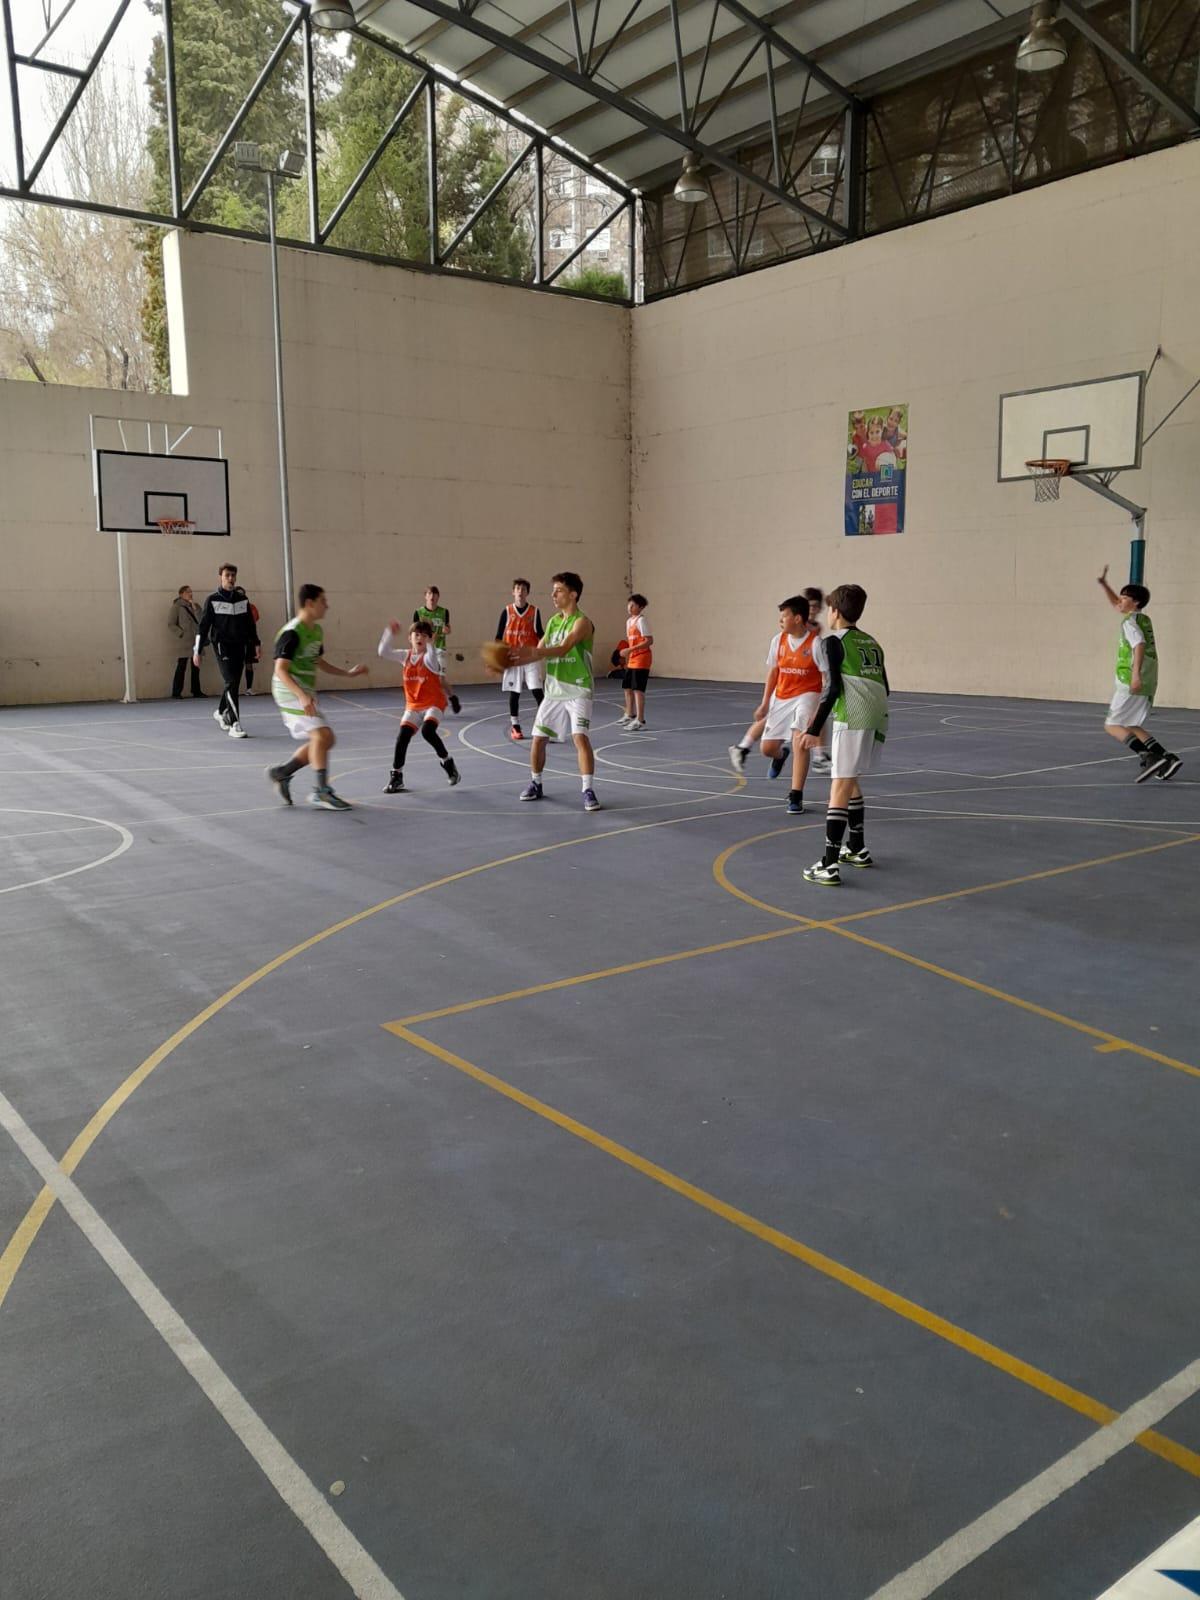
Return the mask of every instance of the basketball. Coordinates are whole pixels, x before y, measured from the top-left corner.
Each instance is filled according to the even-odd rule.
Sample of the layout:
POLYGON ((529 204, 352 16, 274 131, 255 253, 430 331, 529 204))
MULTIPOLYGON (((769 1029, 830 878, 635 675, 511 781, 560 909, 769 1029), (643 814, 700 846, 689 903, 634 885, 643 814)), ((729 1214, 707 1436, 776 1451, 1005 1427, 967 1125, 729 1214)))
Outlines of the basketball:
POLYGON ((501 641, 490 641, 481 645, 481 657, 488 672, 494 675, 500 675, 509 665, 509 646, 501 641))

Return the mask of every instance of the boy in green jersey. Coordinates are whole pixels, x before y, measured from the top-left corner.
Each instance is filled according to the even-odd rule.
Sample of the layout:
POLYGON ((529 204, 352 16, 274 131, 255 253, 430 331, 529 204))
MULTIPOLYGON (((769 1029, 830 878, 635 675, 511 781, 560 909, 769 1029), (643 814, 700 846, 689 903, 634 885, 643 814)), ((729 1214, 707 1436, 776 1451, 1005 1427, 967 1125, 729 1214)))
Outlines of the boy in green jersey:
POLYGON ((1153 627, 1143 610, 1150 600, 1150 592, 1144 585, 1129 583, 1117 594, 1107 582, 1108 565, 1097 580, 1111 605, 1123 616, 1116 663, 1116 684, 1105 722, 1105 731, 1128 746, 1140 758, 1141 772, 1135 781, 1140 784, 1152 776, 1170 779, 1182 764, 1178 755, 1170 752, 1145 731, 1157 688, 1158 662, 1153 627))
MULTIPOLYGON (((426 589, 424 605, 415 609, 412 618, 413 623, 426 622, 432 628, 434 648, 444 653, 447 639, 451 631, 449 610, 440 603, 440 591, 437 586, 431 585, 426 589)), ((456 715, 461 711, 460 701, 450 684, 448 675, 443 672, 443 683, 451 708, 456 715)))
POLYGON ((840 863, 865 868, 875 865, 864 840, 865 807, 859 778, 872 767, 875 752, 887 736, 889 688, 882 649, 874 638, 857 627, 868 597, 859 585, 841 585, 829 594, 827 602, 831 632, 823 642, 828 680, 817 709, 807 729, 795 742, 809 751, 819 747, 822 728, 832 714, 831 785, 823 857, 802 873, 806 881, 833 886, 840 884, 840 863))
POLYGON ((348 669, 333 665, 324 658, 322 621, 329 607, 323 587, 306 583, 299 588, 297 614, 279 631, 275 642, 272 693, 290 737, 303 741, 289 761, 266 771, 285 805, 291 806, 290 780, 306 764, 313 768, 315 787, 309 801, 320 808, 337 811, 353 808, 335 793, 328 782, 328 755, 335 742, 334 732, 321 715, 314 692, 317 669, 339 676, 353 678, 367 674, 367 666, 360 664, 348 669))
POLYGON ((509 646, 508 667, 523 666, 540 660, 546 663, 544 697, 538 709, 530 750, 531 780, 519 799, 534 802, 543 799, 542 775, 545 764, 547 742, 570 730, 576 749, 582 789, 583 808, 590 812, 602 808, 594 790, 594 756, 589 736, 594 694, 592 655, 595 625, 578 609, 583 583, 577 573, 563 572, 553 577, 551 592, 557 611, 549 620, 539 645, 509 646))

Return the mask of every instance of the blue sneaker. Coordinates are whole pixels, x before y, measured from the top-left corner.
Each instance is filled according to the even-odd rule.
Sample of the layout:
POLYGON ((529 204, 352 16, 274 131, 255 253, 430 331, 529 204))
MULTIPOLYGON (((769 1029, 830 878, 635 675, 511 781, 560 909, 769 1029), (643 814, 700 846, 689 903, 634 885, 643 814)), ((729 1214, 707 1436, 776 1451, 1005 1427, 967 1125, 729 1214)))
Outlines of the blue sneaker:
POLYGON ((788 753, 784 753, 771 759, 768 770, 768 777, 773 780, 778 779, 789 757, 788 753))
POLYGON ((519 797, 520 801, 540 801, 543 797, 543 786, 538 780, 532 780, 521 793, 519 797))
POLYGON ((805 810, 802 795, 790 794, 786 807, 788 815, 796 815, 803 814, 805 810))
POLYGON ((582 795, 583 809, 588 812, 593 812, 602 808, 600 803, 593 789, 589 787, 583 790, 582 795))

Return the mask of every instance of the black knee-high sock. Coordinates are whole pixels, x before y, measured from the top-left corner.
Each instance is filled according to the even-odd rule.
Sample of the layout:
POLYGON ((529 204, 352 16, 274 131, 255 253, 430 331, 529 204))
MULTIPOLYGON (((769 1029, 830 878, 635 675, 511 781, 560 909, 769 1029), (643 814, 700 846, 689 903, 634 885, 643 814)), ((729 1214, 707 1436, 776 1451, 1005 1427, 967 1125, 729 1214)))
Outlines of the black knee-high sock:
POLYGON ((410 724, 402 723, 396 739, 393 760, 393 771, 399 771, 403 769, 407 749, 416 731, 410 724))
POLYGON ((827 812, 826 839, 822 865, 828 866, 837 862, 848 823, 848 811, 844 808, 830 806, 827 812))
POLYGON ((534 687, 531 692, 536 708, 541 706, 544 696, 544 690, 540 687, 534 687))
POLYGON ((509 711, 510 719, 515 725, 519 720, 519 692, 510 692, 508 696, 509 711))
POLYGON ((865 806, 863 798, 859 796, 850 800, 847 805, 848 827, 848 843, 851 850, 857 852, 864 848, 864 830, 865 806))
POLYGON ((1129 748, 1143 759, 1160 757, 1166 753, 1164 747, 1152 736, 1132 733, 1123 741, 1129 748))
POLYGON ((429 743, 440 760, 445 761, 448 753, 446 747, 438 733, 436 723, 424 721, 421 729, 422 737, 429 743))

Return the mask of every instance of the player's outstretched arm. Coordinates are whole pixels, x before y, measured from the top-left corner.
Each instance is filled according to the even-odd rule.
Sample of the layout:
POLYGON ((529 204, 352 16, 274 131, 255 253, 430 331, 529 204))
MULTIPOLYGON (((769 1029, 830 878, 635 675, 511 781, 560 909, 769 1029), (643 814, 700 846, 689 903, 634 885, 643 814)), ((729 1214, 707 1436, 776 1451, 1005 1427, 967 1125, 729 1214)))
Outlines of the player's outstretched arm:
POLYGON ((1119 596, 1107 581, 1107 576, 1109 568, 1106 564, 1097 581, 1104 591, 1109 603, 1115 608, 1119 608, 1119 596))
POLYGON ((403 660, 407 654, 407 649, 396 642, 400 634, 400 623, 394 619, 386 625, 377 648, 377 656, 387 659, 403 660))

